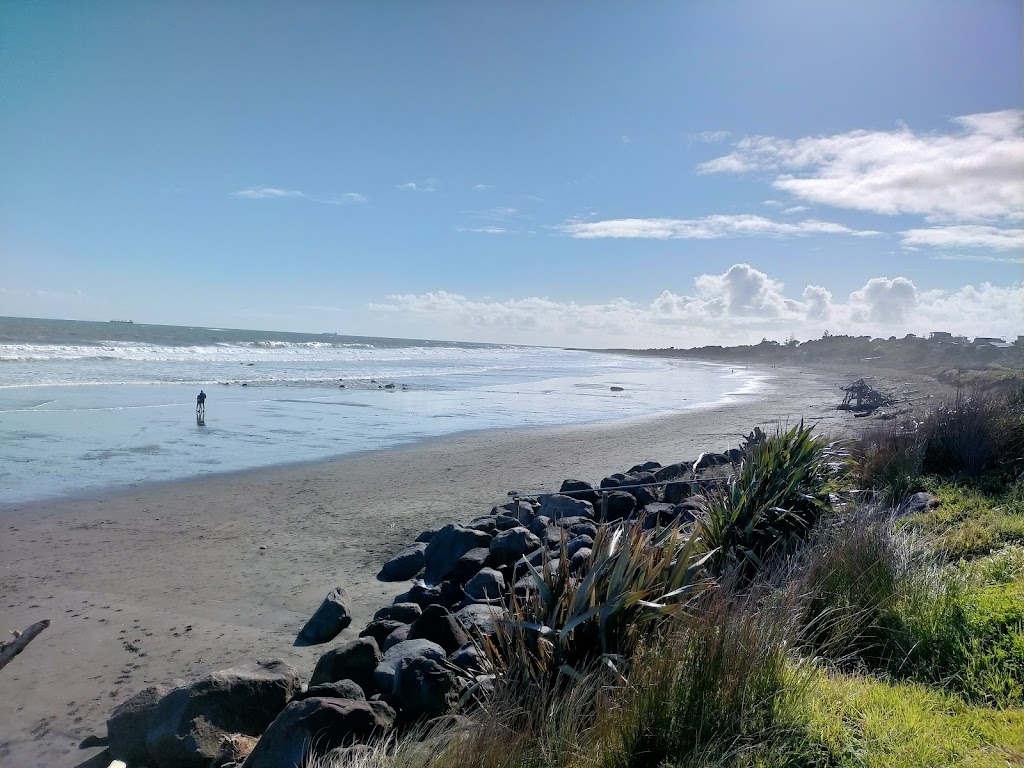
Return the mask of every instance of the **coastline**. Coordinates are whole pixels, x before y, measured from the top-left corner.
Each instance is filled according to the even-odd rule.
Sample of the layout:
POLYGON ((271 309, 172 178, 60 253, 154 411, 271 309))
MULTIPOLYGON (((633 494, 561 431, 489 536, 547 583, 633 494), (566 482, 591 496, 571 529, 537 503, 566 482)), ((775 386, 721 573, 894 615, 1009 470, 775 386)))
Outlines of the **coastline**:
MULTIPOLYGON (((20 628, 47 616, 54 622, 0 677, 0 721, 6 724, 0 755, 6 765, 80 766, 99 750, 76 748, 87 735, 104 733, 103 722, 113 706, 148 684, 173 680, 267 656, 286 658, 306 674, 326 647, 295 648, 295 634, 331 587, 345 586, 353 600, 355 629, 408 584, 378 582, 375 577, 382 562, 428 526, 466 521, 505 499, 508 490, 555 490, 566 476, 594 480, 643 460, 677 461, 732 445, 754 426, 804 418, 837 435, 854 427, 852 417, 836 410, 835 377, 791 369, 773 369, 759 392, 731 397, 730 402, 669 415, 574 426, 472 431, 334 459, 124 488, 85 497, 18 504, 16 517, 5 516, 6 534, 0 544, 6 629, 20 628)), ((339 637, 340 642, 356 634, 351 628, 339 637)))

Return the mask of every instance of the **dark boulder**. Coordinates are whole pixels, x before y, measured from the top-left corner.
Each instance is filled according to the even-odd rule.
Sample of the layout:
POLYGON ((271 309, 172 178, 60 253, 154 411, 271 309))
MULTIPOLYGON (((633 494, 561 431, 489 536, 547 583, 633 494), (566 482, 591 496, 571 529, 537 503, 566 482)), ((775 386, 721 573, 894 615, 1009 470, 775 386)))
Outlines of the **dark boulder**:
MULTIPOLYGON (((615 521, 627 518, 632 514, 637 505, 636 498, 631 494, 624 491, 611 490, 604 494, 605 498, 602 502, 606 521, 615 521)), ((598 513, 601 514, 602 506, 597 506, 598 513)))
POLYGON ((428 658, 440 662, 447 658, 443 648, 437 644, 425 639, 411 639, 393 646, 386 652, 374 671, 374 681, 376 688, 386 700, 392 700, 397 689, 396 685, 398 666, 403 659, 419 657, 428 658))
POLYGON ((293 702, 309 698, 336 698, 356 700, 365 700, 365 693, 361 687, 353 681, 346 679, 329 683, 325 683, 308 687, 306 691, 298 693, 293 698, 293 702))
POLYGON ((416 620, 422 613, 421 607, 415 603, 409 602, 407 603, 394 603, 378 610, 373 616, 374 620, 383 619, 390 619, 402 622, 407 624, 416 620))
POLYGON ((456 613, 455 617, 470 634, 478 637, 485 636, 492 636, 496 633, 495 620, 507 616, 504 606, 479 603, 465 606, 456 613))
POLYGON ((497 532, 506 531, 522 525, 522 521, 516 518, 504 514, 493 517, 497 532))
POLYGON ((490 549, 480 547, 472 549, 466 553, 460 558, 452 572, 451 579, 459 583, 464 583, 477 574, 490 560, 490 549))
POLYGON ((456 667, 470 675, 475 675, 484 673, 488 666, 486 659, 484 655, 476 644, 470 642, 463 645, 449 656, 449 661, 456 667))
POLYGON ((478 547, 485 548, 490 544, 491 536, 483 532, 457 525, 449 524, 440 529, 427 545, 425 552, 425 581, 429 584, 438 584, 452 572, 460 557, 470 550, 478 547))
POLYGON ((693 468, 695 472, 731 463, 729 457, 720 453, 706 452, 701 454, 695 462, 693 468))
POLYGON ((562 483, 559 489, 559 494, 571 496, 571 497, 589 502, 596 510, 598 503, 599 495, 593 485, 586 481, 574 479, 565 479, 562 483))
POLYGON ((578 550, 569 560, 569 572, 573 574, 578 574, 584 572, 590 564, 590 559, 592 555, 592 549, 585 547, 578 550))
POLYGON ((442 647, 446 654, 452 652, 470 639, 460 623, 451 612, 442 606, 431 606, 424 610, 423 615, 412 624, 408 640, 428 640, 442 647))
POLYGON ((628 470, 628 474, 633 474, 641 472, 654 472, 662 468, 662 465, 656 461, 649 461, 635 465, 628 470))
POLYGON ((500 533, 491 541, 489 550, 495 562, 499 564, 511 563, 521 556, 538 548, 541 544, 540 539, 526 528, 520 526, 500 533))
POLYGON ((394 711, 382 703, 332 698, 312 697, 289 704, 271 724, 244 763, 242 768, 302 768, 310 757, 324 754, 337 747, 342 747, 369 740, 392 727, 395 719, 394 711))
POLYGON ((429 528, 420 532, 414 540, 415 543, 426 543, 430 541, 440 528, 429 528))
POLYGON ((732 464, 738 464, 742 462, 745 455, 743 450, 738 448, 731 448, 724 453, 732 464))
POLYGON ((668 465, 654 471, 654 479, 658 482, 666 482, 689 479, 692 475, 692 463, 688 462, 681 462, 668 465))
POLYGON ((161 699, 152 713, 146 740, 147 751, 158 768, 206 768, 220 752, 222 739, 231 734, 259 736, 302 688, 297 669, 282 660, 262 660, 254 663, 206 675, 193 682, 173 689, 161 699))
POLYGON ((107 720, 108 744, 111 755, 129 764, 143 764, 149 761, 146 740, 152 717, 160 700, 171 690, 158 685, 148 687, 137 693, 116 707, 107 720))
POLYGON ((352 623, 351 607, 348 595, 344 588, 338 587, 331 591, 313 615, 299 633, 297 640, 298 644, 320 644, 332 640, 352 623))
POLYGON ((691 486, 689 482, 681 481, 674 481, 668 483, 664 488, 664 502, 677 504, 682 502, 692 494, 691 486))
POLYGON ((408 639, 411 628, 411 624, 403 624, 390 633, 384 640, 381 647, 383 653, 395 645, 408 639))
POLYGON ((461 688, 446 660, 438 660, 421 655, 402 657, 397 666, 392 700, 405 719, 410 721, 425 718, 437 717, 448 713, 458 701, 461 688))
POLYGON ((642 511, 643 517, 643 529, 649 530, 659 527, 665 527, 673 523, 676 518, 676 505, 664 503, 653 503, 645 506, 642 511))
POLYGON ((428 544, 424 542, 416 542, 406 547, 384 563, 378 578, 383 581, 400 581, 414 578, 423 569, 425 560, 425 552, 428 544))
POLYGON ((508 502, 499 506, 495 506, 492 510, 493 515, 512 518, 520 524, 528 525, 535 515, 535 507, 530 503, 520 500, 518 505, 514 502, 508 502))
POLYGON ((465 527, 486 533, 492 536, 497 532, 496 516, 488 515, 475 518, 465 525, 465 527))
POLYGON ((537 515, 527 527, 534 535, 540 536, 546 528, 552 525, 552 519, 544 515, 537 515))
POLYGON ((594 518, 594 507, 590 502, 560 494, 552 494, 542 497, 540 509, 538 515, 546 516, 554 520, 562 517, 579 516, 594 518))
POLYGON ((358 685, 369 695, 376 690, 373 685, 374 671, 382 656, 377 643, 372 637, 363 637, 348 642, 323 654, 317 662, 309 684, 314 685, 346 679, 350 679, 358 685))
POLYGON ((584 534, 575 537, 567 543, 566 553, 570 558, 574 555, 581 549, 586 548, 592 548, 594 543, 594 538, 589 535, 584 534))
POLYGON ((370 637, 374 639, 379 647, 382 647, 385 639, 394 631, 400 627, 405 626, 404 622, 399 621, 392 619, 377 619, 370 622, 359 634, 360 638, 370 637))
POLYGON ((465 593, 467 597, 476 600, 483 600, 499 598, 503 595, 505 587, 505 581, 502 573, 490 568, 484 568, 465 584, 465 593))

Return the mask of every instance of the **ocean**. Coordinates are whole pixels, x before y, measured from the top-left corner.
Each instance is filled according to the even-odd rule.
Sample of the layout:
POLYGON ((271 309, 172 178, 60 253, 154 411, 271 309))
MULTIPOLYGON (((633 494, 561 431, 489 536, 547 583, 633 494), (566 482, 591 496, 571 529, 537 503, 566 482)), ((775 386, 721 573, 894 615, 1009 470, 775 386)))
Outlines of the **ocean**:
POLYGON ((755 390, 762 384, 757 375, 712 364, 661 360, 557 348, 136 324, 125 321, 97 322, 0 318, 0 503, 20 502, 149 482, 320 459, 392 446, 467 430, 593 423, 706 407, 755 390), (201 388, 208 396, 204 421, 197 419, 196 397, 201 388))

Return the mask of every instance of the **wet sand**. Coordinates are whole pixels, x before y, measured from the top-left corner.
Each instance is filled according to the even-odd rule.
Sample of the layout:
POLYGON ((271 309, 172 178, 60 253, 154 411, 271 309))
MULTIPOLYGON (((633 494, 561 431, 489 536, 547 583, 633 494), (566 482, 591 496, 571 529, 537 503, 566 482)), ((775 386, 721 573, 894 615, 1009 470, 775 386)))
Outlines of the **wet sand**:
POLYGON ((105 736, 104 720, 113 707, 149 683, 175 680, 268 656, 286 658, 307 675, 324 647, 294 648, 295 635, 323 597, 335 586, 345 586, 355 606, 354 623, 337 641, 353 638, 375 610, 409 587, 375 580, 382 562, 430 525, 467 521, 506 499, 508 490, 553 491, 566 476, 594 481, 647 459, 665 463, 694 458, 700 451, 730 448, 755 425, 806 420, 833 434, 845 433, 863 423, 835 409, 845 372, 773 370, 762 391, 710 409, 602 425, 465 433, 398 448, 347 456, 330 461, 257 470, 122 490, 83 498, 0 507, 0 618, 4 633, 49 617, 54 623, 0 673, 0 764, 11 767, 99 765, 99 748, 78 749, 81 741, 92 734, 105 736))

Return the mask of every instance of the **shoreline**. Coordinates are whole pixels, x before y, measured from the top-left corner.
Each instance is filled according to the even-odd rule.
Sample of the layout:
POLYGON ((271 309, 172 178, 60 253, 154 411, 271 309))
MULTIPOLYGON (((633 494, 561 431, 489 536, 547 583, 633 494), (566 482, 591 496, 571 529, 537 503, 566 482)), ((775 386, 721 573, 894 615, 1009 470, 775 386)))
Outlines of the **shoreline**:
MULTIPOLYGON (((10 516, 29 513, 36 509, 66 502, 100 501, 111 497, 142 492, 156 491, 181 484, 194 484, 221 479, 253 477, 266 473, 326 465, 352 458, 387 451, 392 452, 431 444, 454 437, 485 433, 514 434, 524 431, 555 432, 564 429, 580 429, 608 427, 612 425, 640 424, 726 406, 757 396, 758 391, 769 385, 775 376, 764 366, 747 366, 741 369, 752 374, 737 389, 723 393, 717 400, 705 402, 693 407, 590 421, 578 424, 567 423, 543 425, 522 424, 505 427, 482 427, 458 430, 438 435, 419 436, 407 439, 396 437, 394 443, 383 447, 365 448, 339 453, 324 457, 294 460, 249 467, 208 472, 181 477, 141 480, 131 483, 81 488, 23 500, 0 501, 0 523, 7 521, 10 516)), ((739 368, 716 362, 693 361, 707 366, 739 368)))
MULTIPOLYGON (((142 688, 268 656, 285 658, 307 675, 320 654, 332 646, 293 647, 295 634, 330 589, 344 585, 354 604, 353 629, 407 587, 407 582, 385 583, 375 580, 381 563, 428 526, 469 520, 507 499, 507 491, 555 490, 564 477, 594 480, 643 460, 676 461, 735 444, 754 426, 805 418, 836 434, 854 427, 853 417, 833 409, 838 401, 832 378, 796 370, 773 369, 760 391, 715 406, 659 416, 590 424, 463 432, 401 446, 317 461, 171 481, 80 498, 32 502, 4 520, 6 534, 0 543, 5 629, 20 629, 45 617, 54 622, 0 677, 0 722, 5 723, 0 752, 4 765, 84 766, 100 750, 76 748, 88 735, 105 733, 103 722, 114 706, 142 688)), ((335 642, 343 642, 357 633, 350 627, 335 642)))

